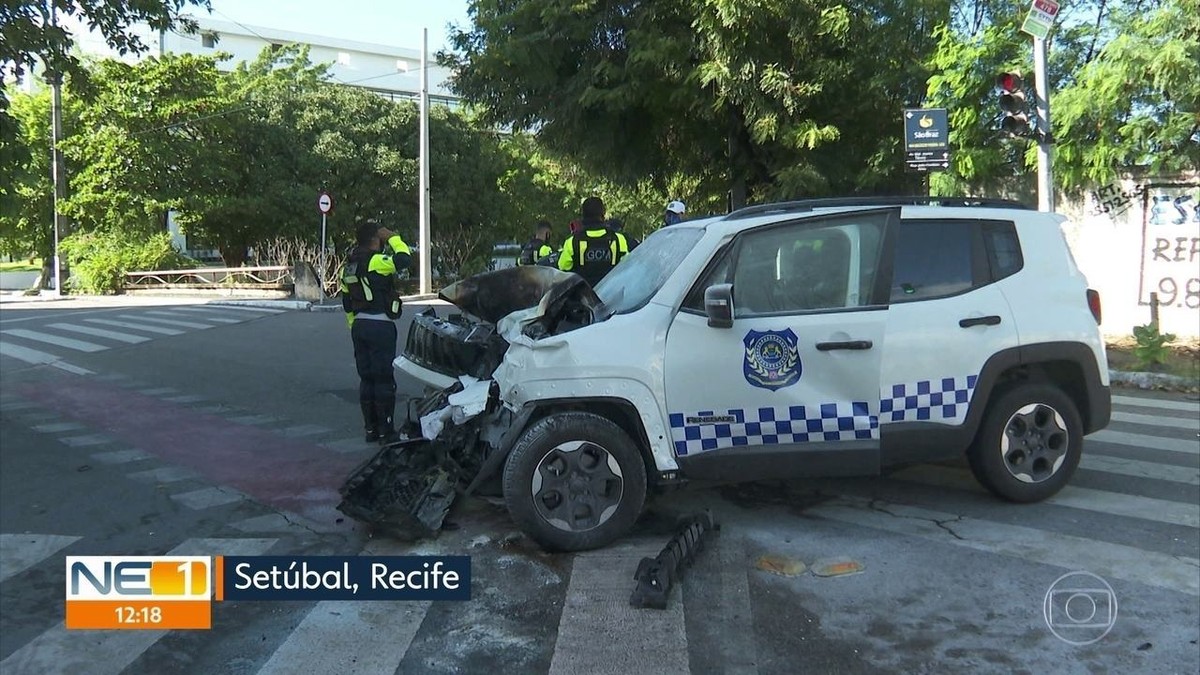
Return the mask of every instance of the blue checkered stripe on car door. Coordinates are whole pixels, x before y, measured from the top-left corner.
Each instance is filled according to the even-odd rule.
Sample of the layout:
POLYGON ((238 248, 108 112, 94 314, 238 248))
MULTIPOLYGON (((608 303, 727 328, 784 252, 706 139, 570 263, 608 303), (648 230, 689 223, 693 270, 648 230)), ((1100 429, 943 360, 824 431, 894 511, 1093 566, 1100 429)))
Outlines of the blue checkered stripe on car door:
POLYGON ((839 402, 808 406, 785 406, 744 409, 711 410, 692 413, 670 413, 670 421, 672 438, 677 456, 683 456, 724 448, 743 446, 830 441, 878 439, 878 418, 870 414, 868 402, 839 402))
POLYGON ((897 422, 926 421, 960 423, 964 421, 978 379, 975 374, 964 377, 950 377, 894 385, 882 392, 880 404, 880 422, 884 424, 897 422))

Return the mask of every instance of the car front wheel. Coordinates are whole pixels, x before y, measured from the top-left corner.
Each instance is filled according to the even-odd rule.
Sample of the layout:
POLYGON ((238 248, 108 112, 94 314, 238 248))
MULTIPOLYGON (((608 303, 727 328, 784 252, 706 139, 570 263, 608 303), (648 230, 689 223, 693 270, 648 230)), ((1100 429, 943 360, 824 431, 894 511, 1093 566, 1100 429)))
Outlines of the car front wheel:
POLYGON ((1080 461, 1083 441, 1082 424, 1077 408, 1071 399, 1052 385, 1030 383, 1019 385, 1001 394, 989 407, 969 455, 971 469, 978 481, 991 492, 1006 500, 1023 503, 1039 501, 1054 495, 1066 485, 1080 461))
POLYGON ((590 413, 569 412, 550 415, 535 422, 517 441, 507 460, 503 478, 504 498, 510 514, 522 530, 546 549, 565 551, 585 550, 604 546, 626 533, 640 514, 646 495, 646 471, 640 452, 626 433, 610 420, 590 413))

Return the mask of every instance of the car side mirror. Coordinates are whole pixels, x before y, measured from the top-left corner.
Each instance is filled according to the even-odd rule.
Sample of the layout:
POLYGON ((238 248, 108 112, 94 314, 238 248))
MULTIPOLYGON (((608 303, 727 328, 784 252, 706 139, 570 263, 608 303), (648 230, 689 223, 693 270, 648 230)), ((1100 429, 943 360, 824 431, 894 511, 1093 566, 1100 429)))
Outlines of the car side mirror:
POLYGON ((708 326, 718 328, 731 328, 733 324, 733 312, 732 283, 710 285, 705 291, 704 300, 705 311, 708 318, 708 326))

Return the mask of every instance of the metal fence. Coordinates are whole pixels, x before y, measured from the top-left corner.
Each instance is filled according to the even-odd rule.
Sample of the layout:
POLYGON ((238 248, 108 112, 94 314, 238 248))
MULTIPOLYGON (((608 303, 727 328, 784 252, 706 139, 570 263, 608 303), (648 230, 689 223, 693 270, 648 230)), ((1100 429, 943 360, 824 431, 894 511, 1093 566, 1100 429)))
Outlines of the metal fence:
POLYGON ((287 290, 293 289, 292 266, 256 266, 254 267, 222 268, 207 267, 194 269, 145 271, 129 272, 125 274, 125 290, 152 289, 234 289, 287 290))

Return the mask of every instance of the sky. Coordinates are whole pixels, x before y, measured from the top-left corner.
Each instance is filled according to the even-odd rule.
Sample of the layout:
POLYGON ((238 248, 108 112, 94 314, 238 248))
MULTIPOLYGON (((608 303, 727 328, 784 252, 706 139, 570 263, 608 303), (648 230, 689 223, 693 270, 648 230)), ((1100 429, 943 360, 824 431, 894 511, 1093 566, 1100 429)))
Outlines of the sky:
MULTIPOLYGON (((429 48, 432 53, 448 47, 448 24, 456 24, 464 29, 470 25, 467 11, 469 0, 211 0, 212 11, 207 17, 217 20, 412 49, 420 49, 423 28, 429 29, 429 48)), ((188 11, 204 16, 204 10, 192 6, 188 11)))

